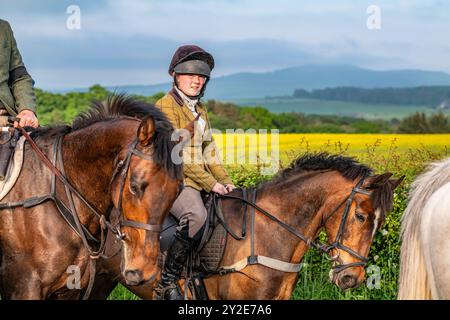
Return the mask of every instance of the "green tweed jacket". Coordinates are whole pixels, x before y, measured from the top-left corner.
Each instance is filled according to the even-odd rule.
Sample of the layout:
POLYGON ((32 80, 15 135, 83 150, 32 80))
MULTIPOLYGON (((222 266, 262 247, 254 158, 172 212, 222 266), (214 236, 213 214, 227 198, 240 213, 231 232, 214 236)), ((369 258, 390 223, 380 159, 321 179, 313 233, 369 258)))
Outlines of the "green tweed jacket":
MULTIPOLYGON (((189 186, 199 191, 203 189, 207 192, 211 191, 216 182, 223 184, 232 184, 232 181, 223 166, 220 159, 218 150, 213 139, 204 140, 204 137, 201 137, 200 141, 196 141, 193 137, 190 142, 185 146, 183 154, 184 182, 185 186, 189 186), (199 162, 193 161, 190 163, 185 160, 195 158, 194 153, 197 152, 202 156, 199 162)), ((155 105, 163 112, 164 112, 175 128, 179 129, 184 128, 192 121, 194 120, 194 116, 173 88, 169 93, 157 101, 155 105)), ((211 129, 208 117, 207 111, 204 105, 198 103, 196 108, 206 122, 206 130, 211 129)))
POLYGON ((9 114, 14 116, 26 109, 35 112, 36 105, 35 96, 33 89, 34 84, 33 80, 26 70, 19 51, 11 28, 8 22, 0 19, 0 104, 6 108, 9 114))

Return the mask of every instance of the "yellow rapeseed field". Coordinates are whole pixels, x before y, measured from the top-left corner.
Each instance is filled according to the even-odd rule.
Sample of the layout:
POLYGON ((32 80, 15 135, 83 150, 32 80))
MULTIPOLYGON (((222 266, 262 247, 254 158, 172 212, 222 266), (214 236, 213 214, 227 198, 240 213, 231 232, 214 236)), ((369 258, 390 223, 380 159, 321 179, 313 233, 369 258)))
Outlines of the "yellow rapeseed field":
POLYGON ((381 170, 395 169, 404 171, 413 168, 420 170, 426 163, 443 158, 450 155, 450 134, 279 134, 277 138, 269 135, 265 137, 261 135, 249 134, 235 134, 227 135, 223 134, 214 136, 223 160, 226 165, 243 164, 254 164, 255 154, 263 164, 265 159, 270 159, 272 150, 276 152, 278 147, 279 160, 282 165, 286 165, 291 161, 306 152, 325 152, 355 157, 359 161, 372 165, 381 170))
MULTIPOLYGON (((428 149, 432 151, 444 152, 450 148, 450 134, 325 134, 279 134, 279 150, 281 154, 299 153, 321 151, 326 151, 332 153, 343 153, 356 156, 369 150, 375 150, 379 153, 388 153, 395 149, 397 152, 405 152, 417 149, 428 149)), ((255 150, 260 145, 266 145, 269 151, 272 149, 271 140, 271 136, 268 134, 267 143, 263 143, 256 134, 240 135, 234 134, 226 136, 224 134, 213 136, 223 155, 225 155, 225 148, 229 150, 234 149, 236 153, 243 146, 242 141, 245 137, 245 147, 247 150, 255 150)))

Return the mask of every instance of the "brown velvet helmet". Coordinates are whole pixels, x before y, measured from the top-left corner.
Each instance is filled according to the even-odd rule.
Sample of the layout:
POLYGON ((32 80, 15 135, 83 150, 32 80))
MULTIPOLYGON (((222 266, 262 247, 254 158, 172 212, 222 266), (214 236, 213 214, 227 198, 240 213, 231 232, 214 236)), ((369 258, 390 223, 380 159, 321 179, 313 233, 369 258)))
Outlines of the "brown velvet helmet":
POLYGON ((177 49, 173 56, 168 70, 170 75, 174 72, 181 74, 198 74, 203 75, 209 78, 210 77, 210 73, 214 67, 214 59, 212 55, 201 48, 195 45, 184 45, 177 49))

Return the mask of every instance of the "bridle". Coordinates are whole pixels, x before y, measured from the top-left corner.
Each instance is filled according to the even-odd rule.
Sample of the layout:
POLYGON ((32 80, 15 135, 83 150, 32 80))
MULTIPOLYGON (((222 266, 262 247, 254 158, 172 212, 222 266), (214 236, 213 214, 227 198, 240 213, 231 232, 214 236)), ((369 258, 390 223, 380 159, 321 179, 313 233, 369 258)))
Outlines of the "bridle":
MULTIPOLYGON (((143 229, 148 231, 159 232, 163 229, 161 224, 149 224, 131 220, 125 219, 124 218, 122 205, 123 191, 127 174, 130 167, 131 158, 134 155, 140 158, 151 161, 153 160, 152 156, 145 154, 136 148, 138 141, 136 140, 133 142, 124 160, 120 160, 114 172, 119 172, 121 166, 125 165, 121 174, 121 178, 118 204, 119 205, 112 210, 119 210, 120 214, 120 222, 118 226, 113 226, 110 222, 106 220, 104 215, 98 212, 75 187, 73 187, 62 172, 64 170, 62 164, 62 171, 58 170, 55 165, 51 163, 47 157, 40 149, 33 140, 23 128, 19 127, 19 129, 43 163, 56 175, 66 188, 77 196, 87 207, 87 208, 99 218, 102 224, 111 230, 119 239, 123 239, 125 236, 120 230, 121 226, 143 229)), ((74 206, 71 213, 77 215, 74 206)), ((61 151, 61 146, 62 136, 59 142, 59 148, 61 151)), ((62 156, 60 162, 62 163, 62 156)))
POLYGON ((123 213, 122 201, 123 197, 123 192, 125 184, 126 177, 130 166, 131 159, 133 155, 143 159, 151 161, 153 160, 152 156, 144 153, 136 148, 137 142, 136 140, 130 149, 127 154, 126 158, 118 162, 115 172, 117 172, 123 167, 121 174, 120 172, 121 178, 119 190, 119 194, 118 205, 112 210, 118 210, 119 215, 119 225, 115 229, 115 233, 117 237, 121 240, 125 238, 125 234, 122 233, 120 229, 122 226, 134 228, 141 229, 152 232, 161 232, 162 228, 162 224, 150 224, 132 220, 126 219, 123 213))
POLYGON ((340 252, 339 250, 342 250, 361 261, 358 262, 351 263, 345 264, 333 265, 332 269, 337 273, 347 268, 360 266, 362 267, 366 266, 368 262, 367 258, 361 255, 342 243, 342 239, 345 231, 345 228, 349 212, 352 204, 354 200, 354 196, 358 193, 371 196, 371 192, 361 188, 366 178, 367 177, 363 177, 356 185, 348 196, 330 213, 322 224, 323 227, 326 223, 345 202, 345 209, 340 222, 339 228, 334 241, 330 244, 320 245, 320 250, 328 256, 331 250, 336 249, 337 253, 335 256, 330 257, 330 261, 337 262, 339 258, 340 252))
MULTIPOLYGON (((255 209, 306 243, 308 247, 313 248, 325 254, 329 260, 335 263, 332 268, 336 273, 348 268, 360 266, 363 267, 367 265, 368 259, 342 243, 348 216, 355 196, 358 193, 371 196, 371 192, 361 188, 366 178, 364 175, 352 189, 350 193, 326 218, 322 223, 322 228, 330 218, 345 204, 345 209, 340 222, 339 228, 334 241, 331 243, 322 243, 318 240, 311 239, 306 236, 260 207, 256 203, 256 189, 254 192, 252 201, 247 200, 246 196, 240 197, 229 195, 215 195, 214 203, 216 210, 220 208, 216 199, 221 198, 236 199, 246 203, 242 229, 242 236, 236 235, 227 224, 223 220, 219 219, 219 221, 231 236, 237 240, 245 239, 246 235, 246 216, 247 206, 252 207, 251 226, 251 255, 247 257, 245 265, 258 264, 262 264, 282 271, 291 272, 298 272, 301 265, 288 263, 275 259, 271 258, 267 265, 259 261, 267 261, 269 257, 259 256, 254 254, 254 230, 253 228, 255 209), (345 264, 335 264, 339 261, 339 250, 342 250, 361 261, 345 264), (330 252, 335 248, 338 253, 334 256, 330 256, 330 252), (257 259, 260 257, 265 259, 257 259)), ((223 268, 219 273, 224 274, 231 272, 237 272, 236 266, 240 266, 239 269, 243 269, 244 265, 243 260, 231 266, 223 268)))

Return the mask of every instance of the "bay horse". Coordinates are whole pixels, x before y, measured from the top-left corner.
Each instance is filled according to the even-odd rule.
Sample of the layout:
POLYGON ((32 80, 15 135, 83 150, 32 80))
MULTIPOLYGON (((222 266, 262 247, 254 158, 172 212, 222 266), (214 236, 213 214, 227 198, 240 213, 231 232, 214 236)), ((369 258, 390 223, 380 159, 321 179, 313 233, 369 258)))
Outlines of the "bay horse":
POLYGON ((39 128, 31 133, 32 140, 25 144, 25 158, 21 174, 13 188, 0 204, 0 294, 2 299, 75 299, 88 290, 88 285, 92 282, 94 274, 91 262, 103 257, 105 232, 108 228, 119 238, 123 249, 119 258, 120 270, 125 283, 134 285, 153 279, 158 272, 157 259, 160 227, 179 191, 182 178, 182 166, 174 164, 170 158, 171 152, 176 144, 171 137, 173 128, 166 116, 154 106, 123 95, 113 95, 105 102, 94 103, 88 111, 78 116, 71 126, 59 126, 39 128), (112 211, 117 213, 120 222, 114 226, 108 219, 112 211), (33 149, 34 140, 44 157, 33 149), (53 160, 51 164, 44 165, 45 158, 53 160), (70 277, 74 275, 79 274, 78 283, 70 277), (59 168, 49 170, 53 165, 59 168))
MULTIPOLYGON (((222 275, 213 275, 204 279, 209 299, 290 299, 298 279, 298 267, 308 249, 314 247, 327 253, 332 261, 330 280, 343 290, 357 287, 364 279, 368 253, 376 232, 384 222, 387 213, 393 209, 393 191, 404 179, 390 179, 392 173, 373 175, 373 170, 351 158, 321 153, 319 154, 307 154, 298 158, 287 168, 282 171, 270 181, 262 184, 256 188, 255 199, 248 202, 255 206, 254 214, 247 215, 246 224, 253 235, 248 234, 244 239, 238 240, 228 233, 224 254, 221 266, 233 266, 240 272, 233 272, 222 275), (324 228, 332 244, 322 245, 314 241, 324 228), (257 263, 247 263, 253 259, 257 263)), ((119 271, 117 261, 111 260, 102 262, 92 297, 94 299, 105 299, 119 281, 141 298, 152 299, 152 283, 136 286, 126 285, 119 271)), ((243 209, 242 190, 237 189, 221 199, 219 204, 228 227, 238 233, 243 224, 243 209)))
POLYGON ((400 272, 398 299, 407 300, 450 299, 450 255, 449 244, 450 216, 449 212, 450 204, 450 157, 441 161, 430 164, 425 172, 416 178, 412 184, 407 207, 402 217, 401 230, 401 239, 400 272))

